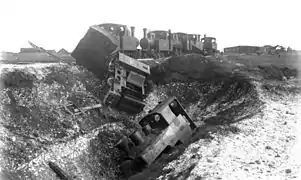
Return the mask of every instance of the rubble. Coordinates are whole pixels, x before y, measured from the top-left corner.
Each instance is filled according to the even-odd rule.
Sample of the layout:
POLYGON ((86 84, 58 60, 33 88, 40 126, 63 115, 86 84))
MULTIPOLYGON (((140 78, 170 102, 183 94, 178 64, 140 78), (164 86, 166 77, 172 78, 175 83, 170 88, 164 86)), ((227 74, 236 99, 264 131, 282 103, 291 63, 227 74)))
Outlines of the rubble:
MULTIPOLYGON (((20 68, 3 68, 0 77, 3 83, 0 93, 1 99, 1 125, 4 129, 1 136, 4 147, 2 147, 1 168, 8 171, 6 174, 20 170, 25 172, 20 175, 22 179, 26 179, 26 175, 30 179, 35 177, 39 179, 46 177, 37 176, 38 171, 46 166, 36 167, 31 162, 37 164, 42 163, 46 160, 50 160, 57 159, 62 152, 58 151, 48 159, 44 158, 38 158, 45 152, 50 154, 52 148, 56 149, 65 148, 72 154, 74 154, 74 145, 67 147, 63 144, 73 140, 79 137, 96 129, 106 127, 105 124, 114 120, 122 121, 123 117, 117 113, 112 113, 109 117, 109 119, 105 119, 102 112, 102 108, 100 108, 100 114, 96 111, 88 111, 84 114, 73 116, 65 111, 63 107, 71 103, 80 107, 98 104, 100 99, 104 96, 101 89, 104 82, 100 81, 89 72, 80 67, 63 64, 54 64, 50 65, 37 67, 24 66, 20 68), (57 146, 55 144, 62 144, 57 146)), ((85 139, 89 146, 93 146, 112 142, 106 142, 108 138, 114 141, 114 137, 111 133, 116 134, 118 139, 118 132, 112 131, 109 136, 105 137, 103 133, 107 133, 109 126, 104 130, 100 130, 92 137, 85 139), (90 144, 91 139, 97 139, 98 143, 90 144)), ((92 147, 95 156, 91 155, 93 158, 102 159, 104 154, 110 159, 112 158, 106 152, 102 155, 96 154, 101 151, 102 147, 92 147)), ((119 127, 125 127, 120 123, 116 122, 115 129, 119 127)), ((111 168, 116 167, 116 164, 111 164, 111 168)), ((104 174, 112 171, 103 170, 104 174)), ((62 163, 64 170, 67 164, 62 163)), ((131 128, 127 128, 123 131, 131 130, 131 128)), ((106 146, 102 148, 109 148, 112 146, 106 146)), ((103 163, 110 162, 106 159, 103 163)), ((87 151, 89 149, 82 149, 87 151)))
POLYGON ((293 78, 296 78, 298 76, 298 72, 297 69, 292 69, 285 67, 278 67, 272 64, 270 65, 262 65, 264 66, 258 65, 258 66, 264 78, 268 79, 281 80, 285 80, 293 78))
POLYGON ((230 76, 232 72, 232 69, 227 67, 223 64, 218 61, 215 61, 202 55, 196 54, 190 54, 186 55, 174 57, 171 57, 158 60, 147 60, 143 62, 151 66, 151 78, 154 83, 158 84, 164 84, 173 81, 179 81, 183 82, 199 80, 206 81, 210 81, 230 76))
MULTIPOLYGON (((121 155, 113 146, 122 134, 128 134, 135 128, 135 120, 144 115, 159 102, 170 96, 176 96, 199 127, 190 142, 164 155, 148 169, 132 178, 141 179, 149 178, 166 179, 185 178, 196 179, 202 177, 227 179, 230 175, 224 167, 231 167, 236 170, 235 175, 240 174, 272 174, 286 156, 283 152, 285 148, 274 143, 269 133, 274 132, 273 128, 287 127, 292 128, 291 119, 297 116, 298 112, 288 108, 283 108, 285 113, 281 115, 282 109, 272 111, 285 119, 286 124, 270 112, 278 106, 276 100, 284 101, 286 96, 297 95, 301 89, 291 84, 294 79, 289 79, 282 84, 272 83, 269 79, 255 81, 241 72, 232 72, 232 68, 227 68, 217 61, 211 60, 202 56, 193 54, 180 57, 166 59, 152 65, 152 78, 156 84, 147 98, 147 108, 137 117, 128 117, 120 113, 112 112, 106 119, 102 107, 99 111, 93 110, 74 116, 65 111, 64 107, 71 103, 79 107, 86 107, 101 103, 104 96, 104 86, 105 80, 101 81, 83 67, 64 64, 44 65, 40 67, 23 66, 3 68, 0 76, 1 82, 0 96, 3 101, 0 102, 1 113, 0 138, 1 148, 0 165, 3 173, 16 179, 50 179, 56 176, 47 163, 51 161, 58 164, 63 169, 74 179, 123 179, 117 166, 121 155), (262 158, 257 159, 253 156, 243 159, 250 151, 256 153, 259 144, 261 148, 262 158), (232 152, 244 152, 243 156, 232 152), (270 103, 274 103, 273 108, 266 105, 270 103), (263 114, 263 110, 269 110, 268 114, 263 114), (271 157, 281 159, 274 162, 271 157), (263 142, 262 136, 269 140, 263 142), (264 149, 268 145, 273 149, 264 149), (276 123, 274 127, 271 122, 276 123), (239 171, 240 167, 244 173, 239 171)), ((281 142, 284 146, 294 142, 294 137, 285 137, 292 129, 285 129, 281 142)), ((272 76, 294 76, 294 74, 286 75, 284 71, 278 74, 273 71, 272 76)), ((285 173, 293 175, 296 169, 292 169, 292 173, 285 173)), ((288 168, 283 166, 283 172, 288 168)))

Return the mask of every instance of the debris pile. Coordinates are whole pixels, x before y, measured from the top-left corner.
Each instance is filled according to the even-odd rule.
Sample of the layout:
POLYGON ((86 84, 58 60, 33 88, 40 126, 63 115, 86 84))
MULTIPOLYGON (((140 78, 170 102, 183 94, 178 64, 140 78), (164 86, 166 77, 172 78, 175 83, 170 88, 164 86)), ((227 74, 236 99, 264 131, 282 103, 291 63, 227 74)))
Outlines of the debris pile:
POLYGON ((167 58, 153 61, 154 60, 148 61, 142 61, 151 66, 151 78, 155 84, 165 84, 172 81, 181 81, 183 82, 200 80, 205 81, 210 81, 218 79, 226 76, 227 77, 231 75, 232 69, 225 66, 218 61, 215 61, 204 56, 199 54, 186 54, 188 55, 167 58))
MULTIPOLYGON (((4 154, 3 169, 18 169, 28 173, 27 176, 42 179, 52 173, 47 165, 47 161, 56 162, 73 176, 88 176, 89 172, 94 172, 92 176, 113 179, 118 176, 117 162, 119 155, 113 146, 122 133, 128 134, 132 129, 130 119, 121 114, 111 114, 109 119, 105 119, 102 111, 90 111, 78 116, 74 116, 66 111, 64 107, 71 103, 80 107, 97 104, 104 96, 102 87, 105 82, 99 80, 92 74, 82 67, 60 64, 37 68, 26 67, 18 69, 12 68, 3 69, 1 76, 3 84, 1 91, 1 119, 1 124, 6 129, 3 142, 5 142, 4 154), (85 162, 81 159, 85 157, 85 162)), ((190 82, 170 82, 166 84, 157 86, 147 99, 148 103, 144 113, 158 102, 169 96, 176 96, 186 108, 192 117, 200 123, 209 122, 213 124, 221 124, 239 120, 244 115, 249 114, 259 107, 255 86, 245 77, 238 74, 228 75, 211 82, 207 79, 190 82)))
POLYGON ((274 80, 285 80, 293 78, 298 76, 298 70, 296 69, 292 69, 285 67, 279 67, 272 64, 271 65, 267 65, 263 66, 259 65, 258 67, 260 70, 264 78, 274 80))
MULTIPOLYGON (((255 85, 252 80, 239 72, 232 72, 232 68, 226 68, 217 61, 211 60, 200 55, 192 54, 179 57, 167 58, 156 62, 144 62, 151 65, 151 77, 155 84, 153 90, 146 99, 147 105, 144 111, 137 117, 129 117, 124 114, 113 112, 106 117, 103 109, 88 111, 79 115, 70 114, 66 109, 70 104, 80 107, 90 106, 100 104, 105 94, 105 80, 100 80, 83 67, 64 64, 43 65, 43 67, 21 66, 17 68, 4 68, 1 73, 0 96, 2 100, 0 104, 1 116, 1 149, 2 153, 0 166, 6 174, 18 174, 20 179, 48 179, 55 176, 48 165, 49 161, 56 163, 72 177, 77 178, 116 179, 121 177, 118 168, 118 162, 120 155, 114 145, 122 134, 129 134, 135 127, 135 120, 144 115, 159 102, 171 96, 176 96, 192 118, 200 128, 208 126, 225 125, 224 131, 239 131, 230 125, 231 124, 253 116, 262 110, 264 104, 259 97, 259 88, 268 93, 293 92, 297 93, 301 90, 286 85, 284 90, 280 85, 273 85, 266 83, 261 86, 255 85)), ((296 72, 287 68, 269 67, 260 66, 262 74, 268 74, 263 78, 268 78, 283 80, 283 76, 288 78, 296 76, 296 72)), ((162 167, 172 159, 176 158, 179 154, 155 162, 149 170, 158 167, 162 167)), ((198 133, 192 138, 192 142, 201 138, 198 133)), ((161 171, 152 177, 158 176, 161 171)))
MULTIPOLYGON (((76 151, 93 151, 88 153, 92 158, 86 160, 89 161, 94 158, 100 166, 95 165, 94 169, 102 169, 103 176, 107 176, 107 172, 112 172, 104 167, 116 167, 116 164, 110 164, 112 158, 110 155, 112 148, 111 143, 118 138, 118 128, 121 131, 130 131, 130 127, 124 128, 122 121, 128 120, 123 118, 121 114, 115 113, 110 114, 105 119, 102 107, 97 111, 89 111, 76 116, 67 112, 66 108, 70 104, 80 107, 90 106, 100 103, 99 99, 103 98, 104 94, 102 89, 104 81, 99 81, 93 74, 80 67, 63 64, 52 64, 42 67, 20 66, 17 68, 3 68, 1 74, 1 84, 0 96, 2 100, 0 105, 1 111, 1 127, 3 130, 1 133, 1 143, 5 143, 1 148, 2 153, 1 162, 1 168, 7 171, 8 175, 10 170, 28 172, 24 174, 22 172, 19 179, 25 179, 25 174, 30 180, 34 177, 41 179, 48 177, 41 173, 36 173, 47 166, 47 161, 53 160, 62 164, 64 169, 70 168, 70 164, 73 159, 61 161, 57 160, 63 158, 61 150, 65 149, 68 156, 72 155, 76 151), (84 137, 82 141, 86 141, 87 146, 81 146, 82 142, 77 139, 85 134, 90 134, 94 129, 98 129, 97 133, 94 132, 94 136, 90 135, 88 139, 84 137), (64 143, 70 143, 69 147, 64 143), (116 122, 116 120, 121 121, 121 123, 116 122), (109 162, 109 166, 105 164, 109 162)), ((79 171, 71 170, 76 174, 81 174, 79 171)))

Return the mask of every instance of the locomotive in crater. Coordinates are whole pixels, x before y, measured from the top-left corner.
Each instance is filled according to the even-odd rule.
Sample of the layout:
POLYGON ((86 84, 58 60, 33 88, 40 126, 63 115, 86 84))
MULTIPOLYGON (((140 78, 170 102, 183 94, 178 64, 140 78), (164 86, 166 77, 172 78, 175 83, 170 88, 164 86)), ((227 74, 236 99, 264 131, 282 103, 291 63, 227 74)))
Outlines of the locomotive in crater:
MULTIPOLYGON (((148 32, 144 27, 143 31, 144 37, 139 41, 135 36, 135 28, 123 25, 106 23, 104 24, 91 26, 88 31, 75 48, 71 55, 76 59, 76 63, 83 66, 96 75, 99 79, 108 81, 103 87, 107 87, 103 100, 103 105, 109 107, 118 111, 122 111, 132 116, 136 115, 142 111, 146 105, 145 100, 152 87, 152 82, 150 77, 152 72, 151 66, 138 60, 146 58, 157 58, 171 56, 177 56, 189 53, 203 53, 203 45, 199 35, 195 34, 177 33, 172 33, 171 30, 151 31, 148 32), (142 47, 139 50, 138 46, 142 47)), ((125 153, 124 159, 119 166, 126 176, 131 176, 147 167, 155 161, 165 151, 180 144, 187 143, 195 130, 196 125, 189 116, 176 97, 172 97, 160 103, 139 121, 139 127, 129 136, 125 135, 117 142, 115 147, 125 153)))
POLYGON ((155 161, 158 157, 169 149, 181 144, 187 143, 192 135, 194 131, 197 127, 196 125, 189 116, 176 97, 171 97, 160 103, 138 122, 142 129, 132 132, 129 136, 123 136, 114 146, 124 153, 124 157, 120 164, 121 170, 127 178, 137 173, 147 167, 155 161))

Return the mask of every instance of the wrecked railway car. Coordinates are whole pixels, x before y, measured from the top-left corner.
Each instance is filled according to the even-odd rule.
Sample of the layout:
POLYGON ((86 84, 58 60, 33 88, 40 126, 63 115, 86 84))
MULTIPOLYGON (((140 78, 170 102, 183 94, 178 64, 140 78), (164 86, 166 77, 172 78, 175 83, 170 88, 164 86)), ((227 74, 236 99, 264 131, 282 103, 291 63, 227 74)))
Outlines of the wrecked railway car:
POLYGON ((142 130, 137 130, 132 133, 129 138, 125 136, 115 145, 118 149, 125 153, 125 157, 123 161, 120 165, 122 172, 128 177, 142 170, 155 161, 164 150, 174 147, 182 143, 186 143, 190 138, 196 126, 180 103, 176 97, 171 97, 165 101, 160 103, 152 110, 138 122, 142 130))

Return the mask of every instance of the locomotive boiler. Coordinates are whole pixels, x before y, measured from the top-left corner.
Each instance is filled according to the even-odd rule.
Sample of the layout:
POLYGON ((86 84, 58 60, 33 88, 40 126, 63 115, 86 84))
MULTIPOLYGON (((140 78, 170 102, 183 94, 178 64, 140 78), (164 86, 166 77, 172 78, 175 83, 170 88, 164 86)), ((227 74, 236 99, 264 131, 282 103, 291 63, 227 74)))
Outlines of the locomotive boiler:
POLYGON ((200 35, 194 34, 188 34, 180 32, 176 32, 178 33, 173 33, 174 35, 175 40, 173 41, 176 46, 174 49, 176 52, 176 54, 180 54, 181 55, 191 53, 193 49, 193 45, 194 46, 197 48, 199 47, 195 45, 198 43, 199 43, 199 39, 200 35))

